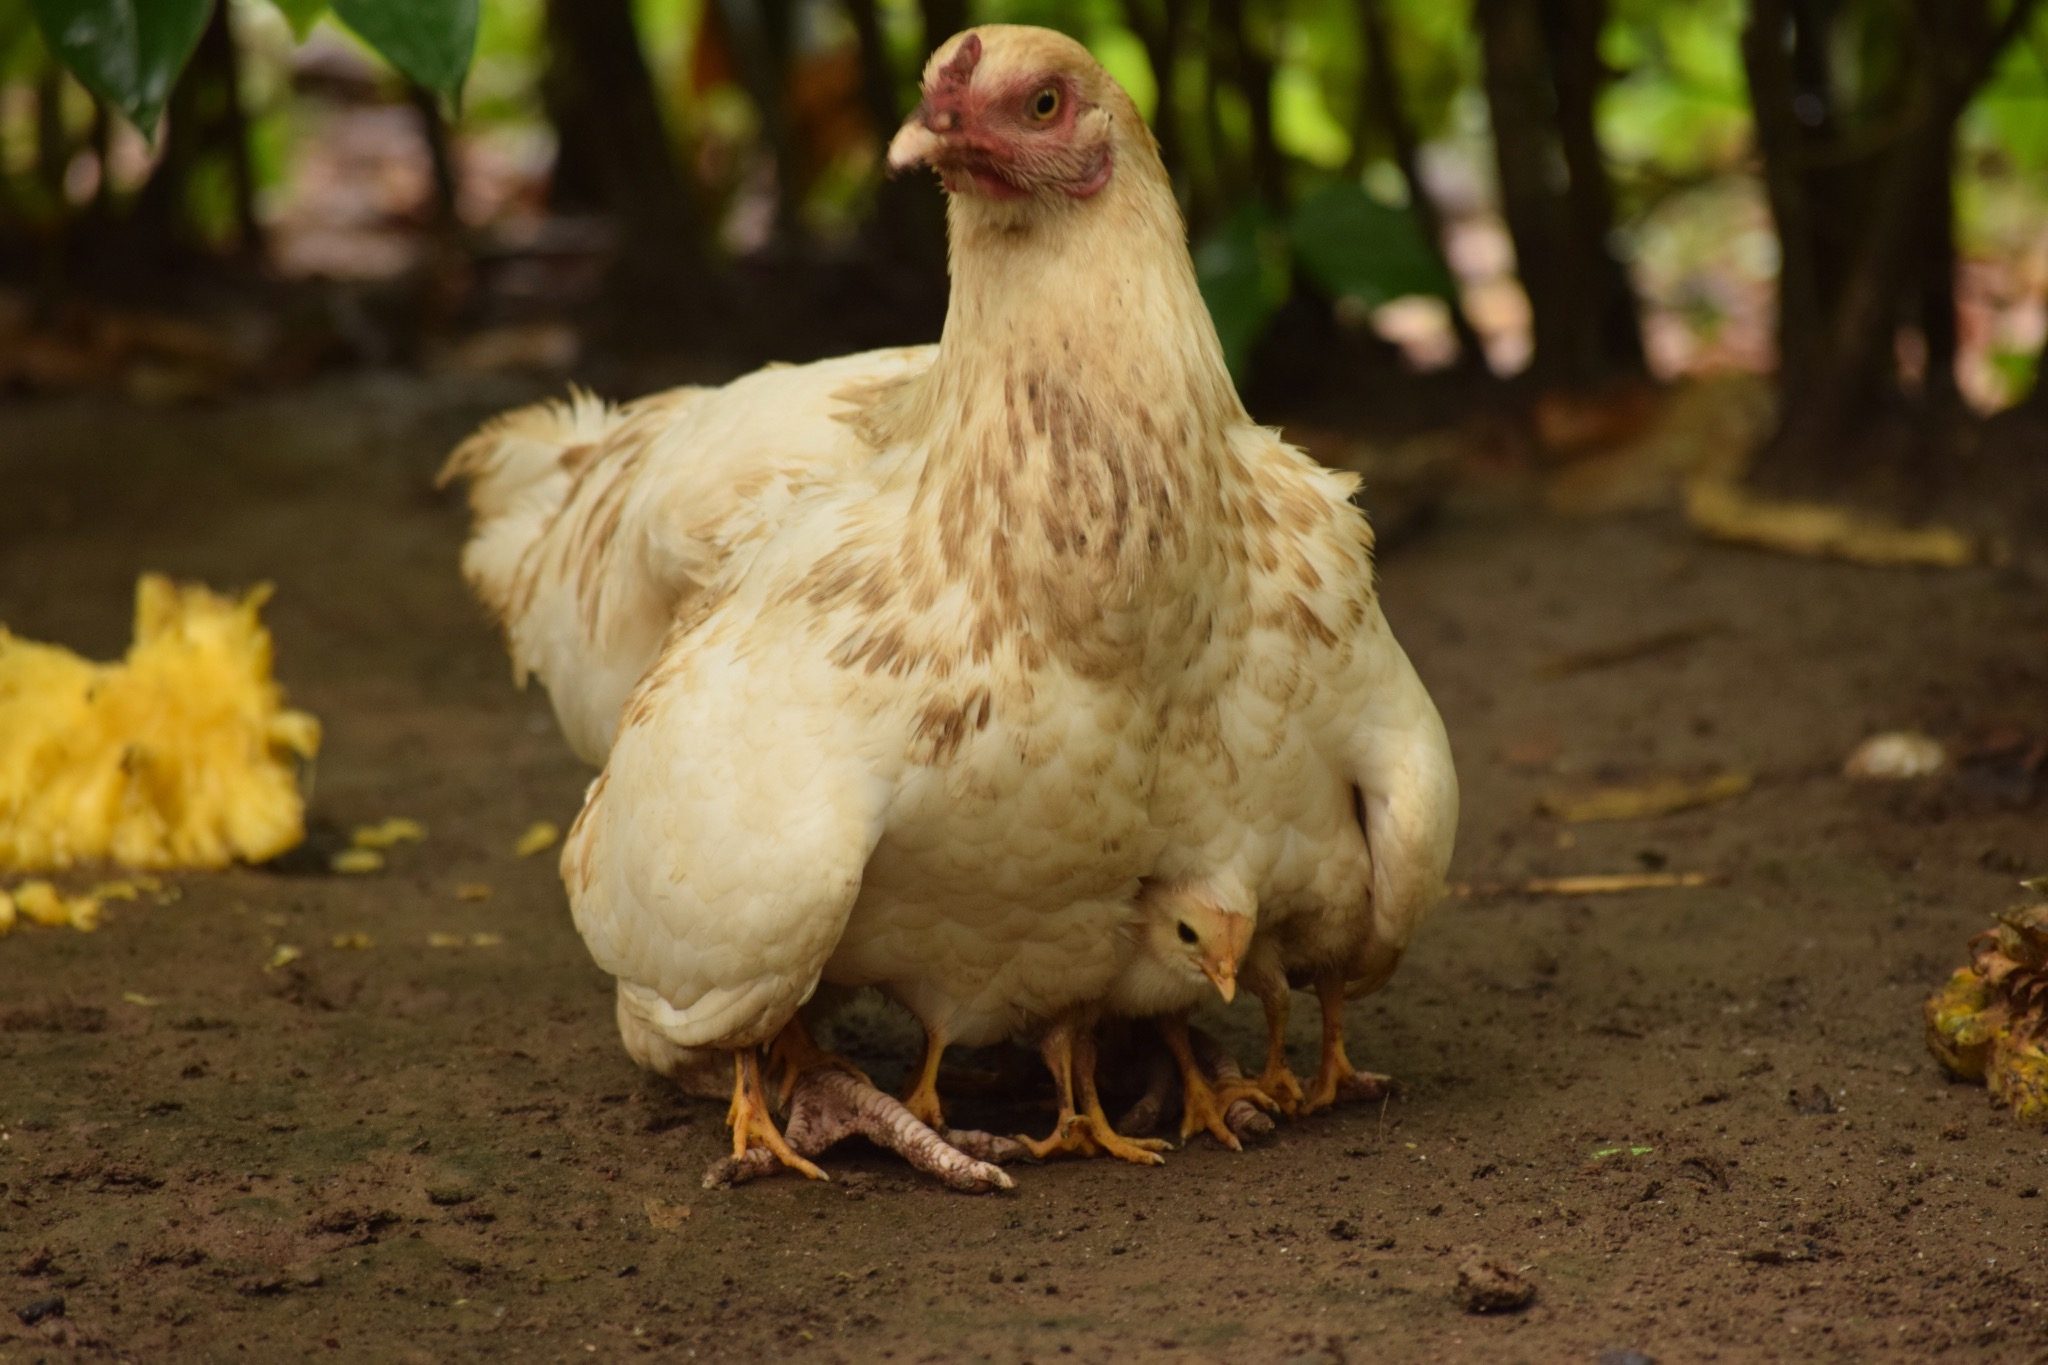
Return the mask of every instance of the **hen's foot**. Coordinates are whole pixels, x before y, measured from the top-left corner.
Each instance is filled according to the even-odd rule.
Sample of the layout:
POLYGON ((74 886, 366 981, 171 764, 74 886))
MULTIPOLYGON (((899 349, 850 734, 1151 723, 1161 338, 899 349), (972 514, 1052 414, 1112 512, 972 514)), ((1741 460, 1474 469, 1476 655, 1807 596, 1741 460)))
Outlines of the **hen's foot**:
MULTIPOLYGON (((1185 1015, 1160 1020, 1160 1032, 1176 1062, 1180 1074, 1182 1118, 1179 1132, 1184 1143, 1198 1132, 1206 1132, 1222 1145, 1233 1151, 1242 1151, 1242 1143, 1226 1121, 1225 1115, 1227 1107, 1196 1056, 1185 1015)), ((1241 1090, 1246 1083, 1238 1081, 1235 1085, 1241 1090)))
POLYGON ((1292 1116, 1300 1112, 1305 1096, 1301 1083, 1288 1065, 1283 1061, 1276 1067, 1271 1063, 1256 1077, 1219 1085, 1219 1094, 1230 1100, 1242 1098, 1269 1112, 1292 1116))
POLYGON ((1357 1070, 1347 1059, 1343 1034, 1344 982, 1339 978, 1329 977, 1318 980, 1316 988, 1322 1010, 1322 1035, 1321 1058, 1317 1074, 1306 1095, 1301 1112, 1310 1113, 1328 1107, 1339 1099, 1354 1100, 1377 1100, 1391 1093, 1394 1083, 1391 1077, 1357 1070))
MULTIPOLYGON (((1200 1030, 1190 1028, 1189 1033, 1190 1042, 1207 1075, 1213 1077, 1221 1090, 1227 1090, 1244 1079, 1236 1058, 1214 1038, 1200 1030)), ((1240 1141, 1266 1140, 1272 1137, 1277 1130, 1270 1115, 1244 1097, 1221 1099, 1225 1123, 1240 1141)))
POLYGON ((1393 1077, 1384 1074, 1361 1071, 1351 1066, 1339 1053, 1335 1064, 1320 1071, 1310 1086, 1300 1110, 1304 1114, 1313 1113, 1342 1101, 1376 1101, 1386 1098, 1396 1090, 1398 1084, 1393 1077))
POLYGON ((750 1047, 735 1053, 735 1087, 727 1118, 733 1132, 732 1162, 757 1161, 768 1171, 786 1167, 813 1179, 823 1180, 827 1178, 822 1170, 799 1154, 775 1124, 768 1105, 756 1051, 750 1047))
MULTIPOLYGON (((943 1137, 921 1121, 900 1102, 857 1074, 835 1067, 817 1067, 799 1074, 794 1083, 785 1130, 789 1145, 803 1154, 816 1156, 848 1136, 862 1136, 954 1189, 970 1193, 1014 1188, 1014 1181, 993 1163, 1026 1155, 1023 1145, 998 1135, 951 1129, 943 1137)), ((773 1156, 755 1147, 714 1164, 704 1177, 705 1187, 744 1182, 775 1171, 773 1156)))
POLYGON ((1159 1154, 1171 1145, 1160 1139, 1126 1137, 1116 1132, 1105 1116, 1068 1111, 1062 1118, 1052 1134, 1042 1140, 1020 1135, 1016 1140, 1032 1157, 1042 1160, 1055 1156, 1112 1157, 1136 1164, 1161 1165, 1165 1159, 1159 1154))

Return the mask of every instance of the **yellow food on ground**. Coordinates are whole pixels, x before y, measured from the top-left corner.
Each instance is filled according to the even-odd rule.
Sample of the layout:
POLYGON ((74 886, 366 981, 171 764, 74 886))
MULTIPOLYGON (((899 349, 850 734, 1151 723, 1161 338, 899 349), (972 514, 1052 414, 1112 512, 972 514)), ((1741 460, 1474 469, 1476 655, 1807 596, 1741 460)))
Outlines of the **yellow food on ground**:
POLYGON ((59 927, 67 925, 72 921, 63 897, 49 881, 38 880, 24 883, 14 889, 13 897, 21 915, 32 923, 46 927, 59 927))
POLYGON ((552 822, 540 821, 531 825, 519 838, 514 849, 516 856, 528 857, 543 851, 555 844, 560 836, 559 828, 552 822))
POLYGON ((443 949, 461 948, 467 945, 467 939, 459 933, 437 931, 427 934, 427 945, 432 948, 443 949))
POLYGON ((330 866, 333 871, 344 874, 363 874, 381 870, 386 864, 382 854, 374 849, 355 847, 335 853, 330 859, 330 866))
POLYGON ((3 937, 13 929, 19 916, 13 895, 5 890, 0 890, 0 937, 3 937))
POLYGON ((469 936, 469 946, 484 948, 502 946, 505 941, 502 935, 492 932, 475 932, 469 936))
POLYGON ((312 715, 286 709, 272 673, 273 642, 258 617, 269 588, 256 588, 238 601, 152 573, 138 584, 134 643, 120 664, 97 664, 59 647, 22 640, 0 629, 0 869, 49 869, 104 859, 135 868, 219 868, 234 860, 263 861, 294 847, 303 837, 303 804, 294 764, 316 754, 321 731, 312 715))
POLYGON ((373 946, 374 941, 369 933, 358 931, 333 935, 331 945, 334 949, 367 950, 373 946))
POLYGON ((303 955, 303 950, 294 945, 282 944, 276 947, 265 966, 265 972, 273 971, 289 965, 299 960, 303 955))
POLYGON ((491 893, 491 887, 484 883, 463 883, 456 886, 454 892, 456 899, 464 901, 474 902, 488 899, 491 893))
POLYGON ((374 825, 359 826, 352 832, 351 841, 356 848, 381 850, 402 842, 423 842, 426 835, 426 829, 419 821, 403 817, 394 817, 374 825))

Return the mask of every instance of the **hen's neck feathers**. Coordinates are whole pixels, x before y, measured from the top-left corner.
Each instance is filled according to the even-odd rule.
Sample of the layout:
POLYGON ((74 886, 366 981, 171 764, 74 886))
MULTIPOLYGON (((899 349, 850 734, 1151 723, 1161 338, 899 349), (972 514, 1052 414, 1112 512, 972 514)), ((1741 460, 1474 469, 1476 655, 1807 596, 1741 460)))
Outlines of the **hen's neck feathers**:
POLYGON ((908 457, 898 469, 916 485, 906 550, 945 578, 968 585, 999 631, 1029 619, 1073 637, 1119 634, 1101 615, 1125 607, 1139 614, 1179 591, 1176 568, 1202 560, 1227 486, 1242 476, 1232 435, 1248 423, 1197 287, 1176 202, 1148 132, 1133 110, 1116 147, 1116 173, 1102 192, 1090 200, 1011 204, 957 196, 949 206, 952 288, 938 356, 924 374, 871 397, 855 420, 870 441, 908 457))

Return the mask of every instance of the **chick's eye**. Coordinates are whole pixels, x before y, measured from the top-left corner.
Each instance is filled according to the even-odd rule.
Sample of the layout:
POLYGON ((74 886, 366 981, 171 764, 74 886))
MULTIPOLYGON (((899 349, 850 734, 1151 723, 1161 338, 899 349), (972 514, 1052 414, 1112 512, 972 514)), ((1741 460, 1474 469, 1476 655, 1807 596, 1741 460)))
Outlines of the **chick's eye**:
POLYGON ((1060 107, 1061 99, 1058 89, 1054 87, 1047 87, 1037 92, 1031 99, 1029 107, 1031 115, 1037 121, 1048 121, 1056 115, 1060 107))
POLYGON ((1178 938, 1185 944, 1192 945, 1197 942, 1198 936, 1191 926, 1183 922, 1178 925, 1178 938))

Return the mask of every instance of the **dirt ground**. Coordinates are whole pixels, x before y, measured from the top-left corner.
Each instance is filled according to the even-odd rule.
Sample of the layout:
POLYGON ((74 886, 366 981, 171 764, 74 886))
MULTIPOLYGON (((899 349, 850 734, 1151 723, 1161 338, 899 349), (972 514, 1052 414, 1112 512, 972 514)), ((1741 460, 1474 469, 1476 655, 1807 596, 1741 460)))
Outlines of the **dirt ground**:
MULTIPOLYGON (((1021 1167, 1014 1194, 974 1199, 929 1186, 867 1149, 833 1152, 830 1185, 786 1179, 706 1192, 698 1176, 724 1145, 720 1105, 683 1099, 635 1071, 615 1041, 609 990, 571 928, 550 858, 510 853, 530 821, 571 817, 584 782, 538 695, 513 692, 502 652, 455 576, 460 511, 428 488, 441 451, 475 419, 523 392, 357 380, 190 413, 81 402, 17 407, 0 419, 0 619, 19 632, 112 654, 124 642, 134 576, 154 567, 226 586, 273 578, 281 675, 328 729, 313 804, 325 830, 406 814, 431 831, 369 878, 290 870, 182 877, 183 900, 163 908, 112 907, 99 934, 23 929, 0 943, 0 1360, 594 1359, 1591 1361, 2048 1359, 2048 1134, 2016 1128, 1974 1088, 1947 1083, 1922 1044, 1919 1006, 2026 873, 2048 871, 2048 827, 2017 784, 1990 776, 1875 789, 1839 777, 1842 756, 1866 733, 1909 724, 1958 741, 2048 722, 2048 600, 1997 572, 1885 573, 1706 547, 1669 517, 1567 523, 1468 496, 1385 563, 1387 612, 1440 703, 1458 753, 1467 804, 1455 875, 1467 883, 1657 867, 1723 875, 1711 888, 1570 899, 1471 894, 1446 904, 1387 991, 1353 1006, 1354 1056, 1403 1080, 1397 1099, 1305 1120, 1238 1156, 1199 1140, 1154 1171, 1101 1163, 1021 1167), (1554 785, 1729 768, 1755 772, 1753 793, 1712 810, 1568 830, 1534 810, 1554 785), (1473 1248, 1535 1284, 1524 1312, 1475 1317, 1453 1300, 1457 1268, 1473 1248), (1556 657, 1698 626, 1696 643, 1557 677, 1556 657), (429 933, 502 934, 501 946, 428 947, 429 933), (305 956, 266 972, 280 943, 305 956)), ((891 1081, 909 1059, 909 1031, 878 1019, 861 1057, 891 1081)), ((1038 1128, 1047 1114, 960 1091, 965 1117, 1038 1128)), ((1250 1058, 1257 1016, 1245 1003, 1217 1025, 1250 1058)), ((1311 1065, 1313 1009, 1296 1010, 1296 1065, 1311 1065)))

